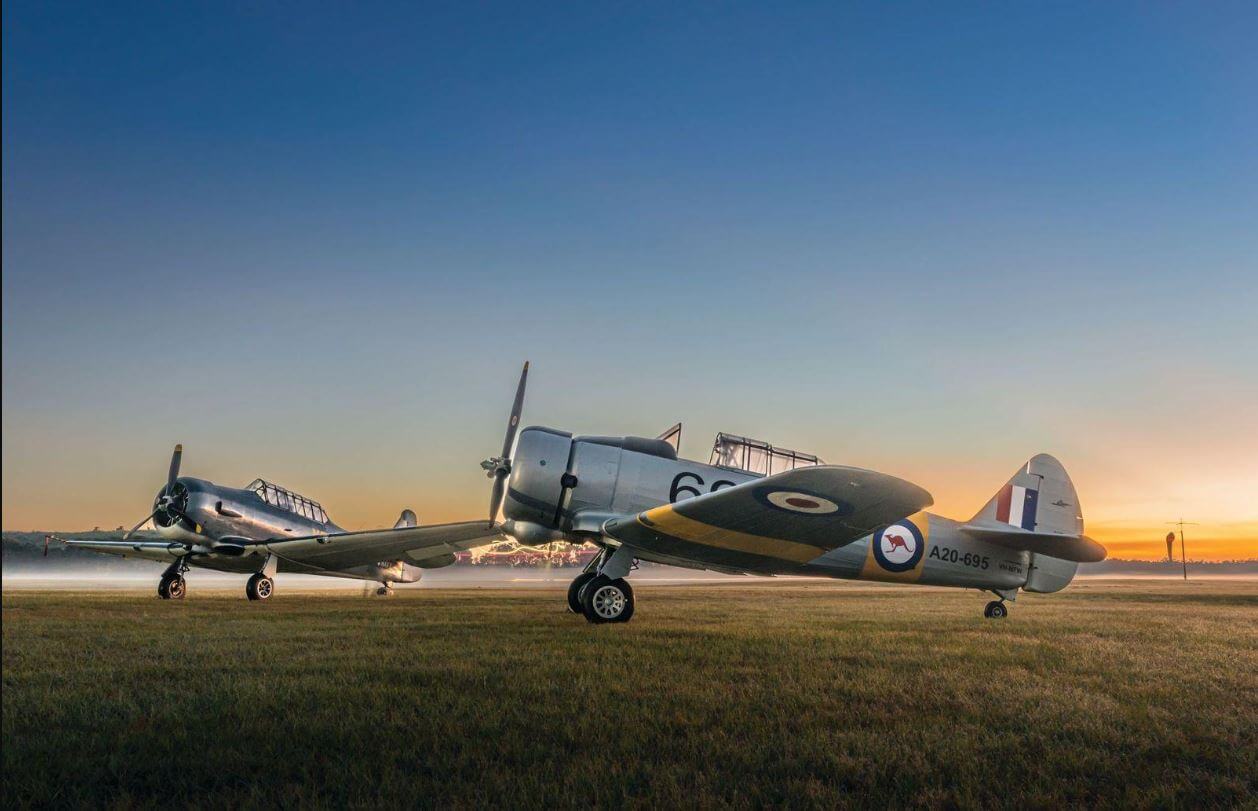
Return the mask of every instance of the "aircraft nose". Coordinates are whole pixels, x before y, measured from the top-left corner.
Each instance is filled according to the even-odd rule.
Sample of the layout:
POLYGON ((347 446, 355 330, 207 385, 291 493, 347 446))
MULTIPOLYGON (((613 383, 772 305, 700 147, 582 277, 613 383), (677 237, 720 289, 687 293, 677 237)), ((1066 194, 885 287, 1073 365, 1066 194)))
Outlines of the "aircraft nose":
POLYGON ((160 527, 171 527, 181 522, 194 523, 187 515, 189 507, 190 491, 186 483, 176 478, 171 485, 161 488, 155 499, 153 521, 160 527))

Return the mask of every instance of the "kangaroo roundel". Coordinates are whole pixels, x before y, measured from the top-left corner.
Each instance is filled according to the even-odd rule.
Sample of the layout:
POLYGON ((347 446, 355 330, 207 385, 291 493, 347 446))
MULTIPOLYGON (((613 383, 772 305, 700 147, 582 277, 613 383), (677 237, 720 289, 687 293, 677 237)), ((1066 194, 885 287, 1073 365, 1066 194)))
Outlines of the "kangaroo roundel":
POLYGON ((905 572, 913 569, 923 557, 925 545, 922 533, 914 523, 906 520, 889 526, 875 534, 872 543, 873 554, 879 566, 890 572, 905 572))

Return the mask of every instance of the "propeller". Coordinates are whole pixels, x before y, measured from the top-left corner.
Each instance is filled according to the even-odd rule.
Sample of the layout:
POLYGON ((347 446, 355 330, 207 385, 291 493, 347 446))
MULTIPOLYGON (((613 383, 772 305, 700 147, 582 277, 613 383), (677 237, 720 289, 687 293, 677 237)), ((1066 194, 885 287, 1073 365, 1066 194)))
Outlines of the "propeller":
POLYGON ((181 463, 182 453, 182 444, 177 444, 174 449, 168 471, 168 477, 165 489, 169 492, 173 487, 178 477, 181 463))
POLYGON ((524 397, 529 366, 527 360, 523 367, 509 419, 501 455, 482 461, 481 466, 486 472, 487 477, 494 479, 489 506, 489 524, 494 523, 502 503, 506 485, 506 479, 511 470, 510 454, 518 428, 524 397))
POLYGON ((173 516, 177 519, 188 520, 186 516, 176 504, 176 486, 180 468, 182 455, 182 444, 177 444, 171 456, 166 485, 159 494, 152 512, 124 534, 123 539, 127 539, 151 519, 163 514, 173 516))

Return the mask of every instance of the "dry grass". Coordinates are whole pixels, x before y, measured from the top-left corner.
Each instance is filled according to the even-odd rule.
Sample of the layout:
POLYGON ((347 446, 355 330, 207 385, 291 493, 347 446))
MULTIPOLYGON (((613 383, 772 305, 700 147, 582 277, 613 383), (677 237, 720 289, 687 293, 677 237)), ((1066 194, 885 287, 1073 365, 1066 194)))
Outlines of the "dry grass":
POLYGON ((6 804, 143 806, 171 803, 218 807, 246 805, 604 806, 913 805, 940 806, 1254 806, 1258 682, 1258 583, 1091 582, 1052 596, 1023 595, 1005 622, 981 619, 982 597, 973 592, 822 584, 793 585, 786 581, 759 586, 640 587, 637 617, 627 626, 594 626, 563 612, 562 595, 549 591, 411 591, 389 600, 283 593, 267 605, 248 604, 236 594, 198 594, 179 604, 139 595, 12 592, 3 596, 3 755, 6 804))

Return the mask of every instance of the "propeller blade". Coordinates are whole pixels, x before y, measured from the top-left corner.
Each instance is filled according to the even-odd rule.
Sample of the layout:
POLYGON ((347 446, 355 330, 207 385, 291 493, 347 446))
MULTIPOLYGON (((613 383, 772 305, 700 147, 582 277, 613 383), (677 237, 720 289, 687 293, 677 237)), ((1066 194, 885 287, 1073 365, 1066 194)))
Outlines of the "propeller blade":
POLYGON ((489 512, 489 520, 491 524, 495 521, 503 499, 506 485, 506 479, 510 471, 509 455, 517 433, 524 397, 529 366, 527 360, 523 366, 504 439, 503 449, 495 467, 491 471, 494 481, 491 492, 489 512))
POLYGON ((490 508, 489 515, 489 523, 493 524, 495 520, 502 501, 506 485, 505 481, 506 477, 505 473, 500 472, 495 477, 491 492, 490 508))
POLYGON ((174 449, 171 459, 166 487, 168 492, 172 488, 178 478, 182 454, 182 444, 177 444, 174 449))
POLYGON ((501 455, 503 459, 507 458, 511 450, 517 431, 523 403, 529 366, 529 362, 525 361, 510 415, 501 455))
POLYGON ((131 529, 123 535, 123 540, 127 540, 133 533, 137 531, 157 514, 156 510, 150 514, 131 529))

